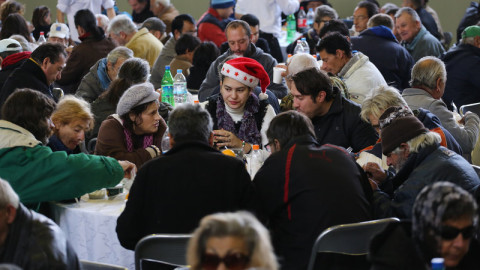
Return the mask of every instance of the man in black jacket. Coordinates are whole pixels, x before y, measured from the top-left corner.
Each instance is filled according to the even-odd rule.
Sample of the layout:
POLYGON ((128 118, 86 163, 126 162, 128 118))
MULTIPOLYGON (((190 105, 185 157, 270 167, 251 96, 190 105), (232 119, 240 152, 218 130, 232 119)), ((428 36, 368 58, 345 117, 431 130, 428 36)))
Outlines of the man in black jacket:
POLYGON ((24 269, 80 269, 79 261, 75 252, 67 240, 60 228, 51 220, 40 214, 28 209, 19 202, 19 198, 7 181, 0 179, 0 264, 5 263, 14 264, 24 269))
POLYGON ((198 225, 201 218, 209 214, 226 211, 233 211, 250 208, 250 202, 253 190, 250 178, 242 161, 233 157, 228 157, 211 147, 213 143, 212 121, 208 112, 197 105, 185 104, 176 108, 169 117, 169 130, 171 150, 162 156, 145 164, 139 171, 130 191, 129 199, 125 209, 118 219, 116 231, 121 244, 125 248, 133 250, 137 242, 144 236, 154 233, 191 233, 198 225))
MULTIPOLYGON (((272 154, 266 161, 253 180, 258 197, 258 206, 257 213, 260 219, 266 223, 272 235, 273 245, 278 256, 282 259, 282 269, 305 269, 315 240, 323 230, 331 226, 348 223, 360 222, 372 219, 371 205, 372 195, 366 176, 345 149, 328 144, 321 146, 316 142, 312 122, 304 115, 294 111, 288 111, 278 115, 271 121, 267 134, 272 154)), ((356 263, 355 266, 347 269, 363 269, 356 263)), ((323 269, 331 269, 322 261, 323 269)), ((347 262, 336 261, 342 265, 347 262)))
POLYGON ((4 85, 0 91, 0 106, 2 106, 8 97, 18 88, 28 88, 40 91, 49 97, 54 99, 52 92, 52 82, 61 78, 61 72, 65 65, 66 57, 67 55, 63 46, 59 44, 46 43, 43 44, 33 51, 29 59, 25 60, 21 66, 13 71, 9 78, 6 80, 4 85))
POLYGON ((324 72, 314 68, 296 73, 292 78, 293 82, 290 86, 290 91, 293 96, 293 105, 296 110, 305 114, 312 120, 315 130, 316 137, 319 144, 324 144, 328 143, 348 148, 350 146, 355 153, 375 143, 378 137, 372 127, 360 118, 361 107, 353 102, 342 97, 339 90, 333 87, 329 78, 324 72))

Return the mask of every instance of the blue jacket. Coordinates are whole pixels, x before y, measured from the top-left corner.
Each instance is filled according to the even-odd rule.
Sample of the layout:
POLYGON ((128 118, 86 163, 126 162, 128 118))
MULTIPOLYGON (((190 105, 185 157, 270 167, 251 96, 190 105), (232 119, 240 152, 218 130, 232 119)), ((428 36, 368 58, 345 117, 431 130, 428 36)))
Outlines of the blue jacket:
POLYGON ((445 62, 447 73, 447 80, 444 94, 442 98, 450 110, 452 110, 451 102, 453 101, 458 108, 463 105, 473 103, 480 102, 480 77, 478 74, 480 70, 480 48, 467 44, 462 44, 449 50, 444 56, 443 61, 445 62))
POLYGON ((464 189, 473 193, 480 183, 479 177, 469 163, 461 156, 437 144, 420 148, 419 153, 411 153, 405 164, 393 179, 390 180, 394 190, 393 196, 389 196, 381 191, 374 191, 374 202, 376 209, 376 213, 383 213, 379 216, 393 216, 410 219, 412 216, 413 205, 418 194, 425 186, 440 181, 447 181, 458 185, 464 189))
POLYGON ((351 37, 352 49, 357 50, 368 56, 370 61, 378 68, 388 84, 395 87, 401 91, 405 88, 409 87, 410 72, 415 62, 409 52, 399 44, 395 37, 390 29, 384 26, 376 26, 363 31, 358 37, 351 37))

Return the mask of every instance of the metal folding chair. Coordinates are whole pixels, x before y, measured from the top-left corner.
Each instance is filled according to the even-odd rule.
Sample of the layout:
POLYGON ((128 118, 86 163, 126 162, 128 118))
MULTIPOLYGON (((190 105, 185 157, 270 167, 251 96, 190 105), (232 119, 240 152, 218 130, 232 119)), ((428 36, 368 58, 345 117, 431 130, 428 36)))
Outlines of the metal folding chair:
POLYGON ((173 268, 186 265, 186 248, 191 235, 187 234, 154 234, 143 237, 137 244, 135 248, 135 266, 137 270, 142 270, 142 260, 146 260, 174 266, 173 268))
POLYGON ((399 222, 399 218, 387 218, 383 219, 348 224, 344 224, 331 227, 324 230, 316 240, 309 261, 308 270, 313 270, 317 254, 322 252, 331 253, 335 253, 347 255, 366 255, 368 252, 369 243, 372 237, 383 230, 390 222, 399 222))

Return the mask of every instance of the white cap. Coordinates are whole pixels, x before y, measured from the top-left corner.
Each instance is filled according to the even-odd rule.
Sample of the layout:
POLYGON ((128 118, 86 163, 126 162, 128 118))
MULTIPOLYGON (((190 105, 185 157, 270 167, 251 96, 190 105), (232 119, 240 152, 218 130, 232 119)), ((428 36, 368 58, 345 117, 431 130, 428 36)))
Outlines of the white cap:
POLYGON ((69 36, 69 29, 67 25, 62 23, 53 23, 51 26, 49 34, 49 37, 66 38, 70 37, 69 36))
POLYGON ((1 52, 12 51, 23 51, 21 44, 16 40, 15 39, 7 38, 5 39, 0 40, 0 54, 1 52), (15 44, 15 46, 12 46, 12 44, 15 44))

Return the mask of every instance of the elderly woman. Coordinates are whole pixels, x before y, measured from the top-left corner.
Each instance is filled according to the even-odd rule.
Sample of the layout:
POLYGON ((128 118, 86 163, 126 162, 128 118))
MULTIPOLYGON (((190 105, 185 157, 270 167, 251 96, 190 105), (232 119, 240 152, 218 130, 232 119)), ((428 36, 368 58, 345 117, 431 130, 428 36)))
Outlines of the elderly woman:
POLYGON ((161 153, 161 141, 166 129, 166 123, 159 114, 159 94, 154 89, 152 84, 148 83, 143 83, 132 86, 121 96, 116 109, 116 114, 109 116, 106 120, 102 122, 98 135, 95 151, 96 154, 113 157, 119 160, 127 160, 134 163, 139 168, 146 162, 153 158, 158 157, 161 153))
POLYGON ((110 115, 115 113, 120 98, 128 88, 135 84, 143 83, 147 81, 150 73, 150 68, 148 62, 139 58, 133 58, 125 60, 118 71, 117 78, 112 81, 105 92, 102 93, 92 104, 92 111, 95 116, 95 125, 92 132, 88 137, 97 137, 101 123, 110 115))
POLYGON ((480 269, 480 261, 477 256, 480 252, 478 240, 474 238, 478 228, 478 220, 477 205, 473 197, 466 191, 452 183, 446 182, 438 182, 424 188, 417 197, 413 209, 413 217, 411 222, 407 221, 391 224, 381 233, 372 240, 370 247, 370 258, 373 264, 372 269, 429 269, 431 259, 437 257, 443 258, 446 269, 480 269))
POLYGON ((192 270, 236 269, 245 269, 252 268, 266 270, 273 270, 278 269, 277 261, 272 248, 268 231, 254 216, 246 212, 238 212, 236 213, 220 213, 207 216, 202 219, 199 226, 195 231, 188 245, 187 256, 187 261, 192 270))
POLYGON ((54 151, 65 151, 69 154, 80 153, 81 151, 79 146, 85 139, 85 133, 93 128, 93 114, 91 113, 89 104, 83 100, 71 95, 67 95, 60 100, 55 111, 53 113, 51 118, 54 125, 54 134, 50 137, 47 145, 54 151))
POLYGON ((244 153, 250 152, 253 145, 257 144, 261 147, 268 144, 268 140, 266 136, 266 131, 271 120, 275 115, 274 109, 268 104, 267 99, 266 88, 270 82, 268 75, 261 64, 251 58, 239 57, 230 60, 224 63, 220 72, 220 94, 210 97, 207 101, 201 104, 209 111, 214 123, 214 142, 217 147, 239 148, 243 148, 244 153), (262 91, 258 98, 251 90, 260 83, 262 91))

